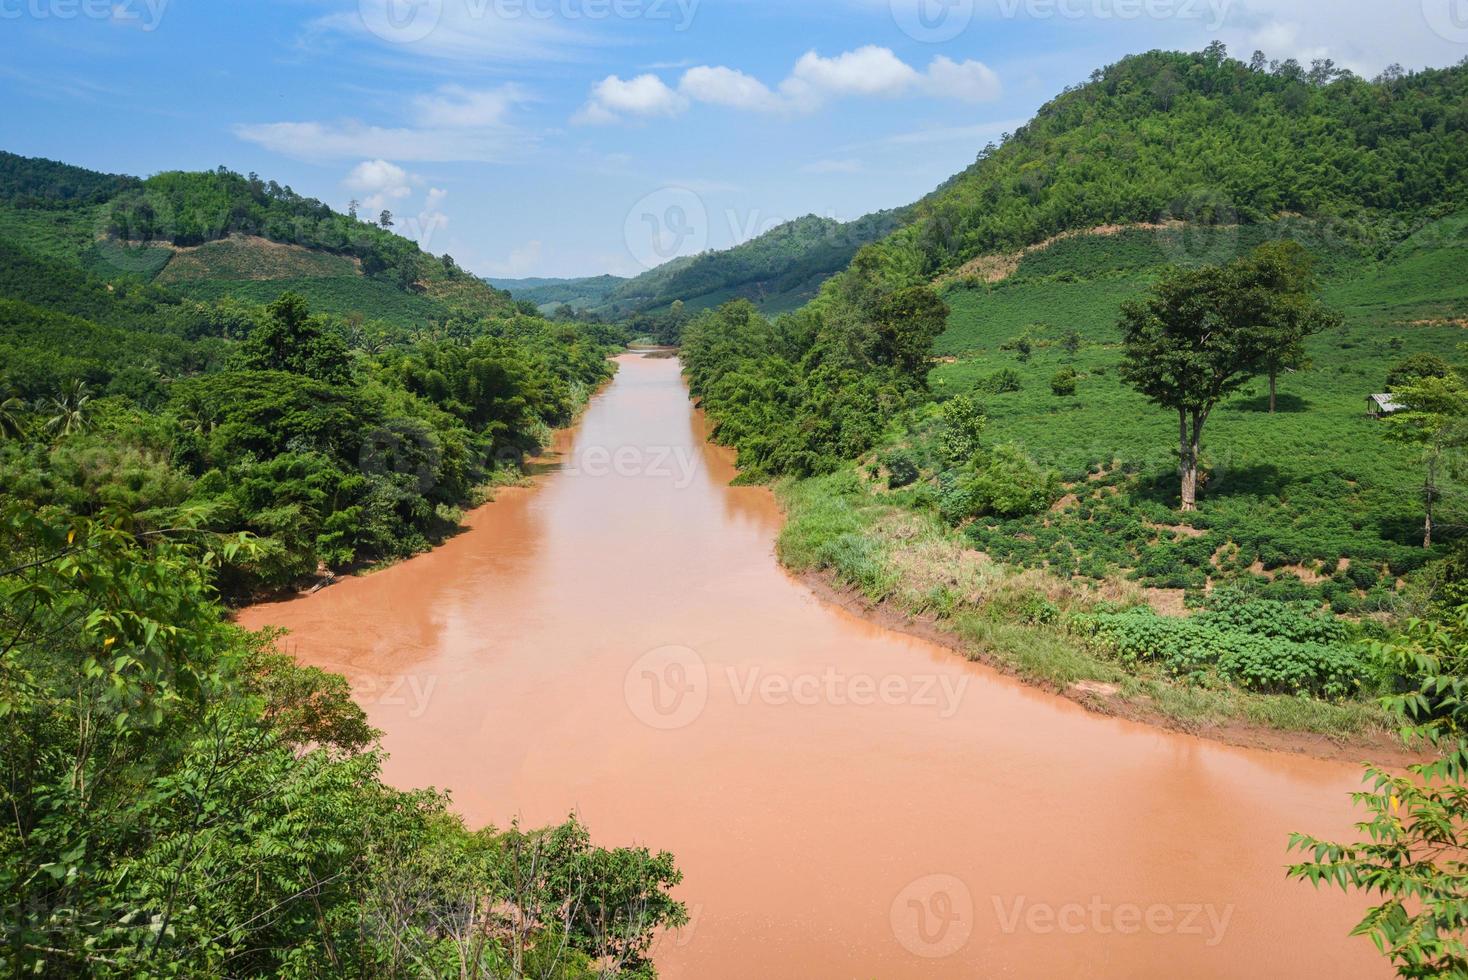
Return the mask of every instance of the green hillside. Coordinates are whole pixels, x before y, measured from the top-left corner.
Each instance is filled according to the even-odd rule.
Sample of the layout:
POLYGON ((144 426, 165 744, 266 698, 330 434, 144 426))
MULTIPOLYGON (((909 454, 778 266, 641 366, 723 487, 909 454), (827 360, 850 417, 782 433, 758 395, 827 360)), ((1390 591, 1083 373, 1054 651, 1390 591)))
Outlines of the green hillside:
POLYGON ((221 570, 221 588, 233 597, 289 586, 325 570, 410 555, 456 530, 461 506, 479 500, 483 484, 514 475, 552 427, 568 423, 609 371, 605 356, 616 332, 528 317, 510 297, 396 236, 252 176, 170 173, 143 180, 110 177, 59 164, 0 157, 0 468, 0 495, 8 504, 92 516, 120 507, 144 527, 183 526, 218 533, 246 533, 255 545, 221 570))
POLYGON ((510 294, 515 300, 531 303, 543 312, 548 313, 563 305, 576 310, 586 310, 602 306, 615 290, 628 280, 618 276, 605 275, 594 277, 571 279, 539 278, 517 279, 503 279, 489 278, 485 280, 493 287, 510 294))
POLYGON ((1468 65, 1363 81, 1329 67, 1230 61, 1217 45, 1198 55, 1155 53, 1125 59, 1048 104, 1033 121, 917 205, 903 229, 860 251, 807 308, 771 321, 741 303, 695 318, 683 331, 689 385, 750 478, 799 477, 780 488, 792 516, 780 552, 793 568, 820 571, 905 611, 951 619, 975 651, 1048 683, 1120 685, 1178 723, 1240 718, 1340 734, 1364 724, 1354 701, 1405 680, 1380 677, 1349 639, 1382 635, 1400 618, 1454 597, 1468 487, 1441 475, 1433 492, 1439 533, 1425 549, 1423 450, 1387 437, 1401 427, 1367 417, 1367 398, 1427 373, 1457 385, 1468 295, 1468 65), (1272 414, 1262 372, 1216 407, 1204 437, 1199 511, 1179 514, 1179 419, 1125 383, 1122 310, 1176 270, 1224 267, 1278 241, 1302 245, 1313 264, 1317 298, 1341 325, 1308 338, 1278 380, 1278 410, 1272 414), (961 578, 964 561, 988 567, 982 586, 961 578), (1267 697, 1322 697, 1320 710, 1267 697), (1327 625, 1283 627, 1296 614, 1327 625))

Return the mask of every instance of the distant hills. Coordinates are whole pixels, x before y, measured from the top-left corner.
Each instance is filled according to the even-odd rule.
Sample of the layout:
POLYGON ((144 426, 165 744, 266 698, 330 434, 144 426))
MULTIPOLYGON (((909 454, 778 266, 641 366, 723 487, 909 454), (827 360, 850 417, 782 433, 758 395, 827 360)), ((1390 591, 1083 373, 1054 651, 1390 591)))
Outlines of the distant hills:
POLYGON ((631 279, 605 276, 581 279, 490 279, 489 284, 508 291, 518 300, 530 302, 547 312, 562 304, 612 320, 665 311, 675 302, 682 302, 689 313, 745 298, 770 315, 795 309, 813 298, 828 278, 846 267, 860 248, 885 237, 901 227, 910 209, 903 208, 875 213, 850 222, 809 215, 781 225, 734 248, 675 259, 631 279))
POLYGON ((174 297, 207 301, 222 298, 265 303, 289 289, 303 295, 316 310, 383 321, 400 328, 425 330, 459 316, 505 318, 519 313, 511 297, 459 269, 451 257, 433 257, 391 230, 337 212, 278 183, 221 169, 205 172, 165 172, 146 179, 99 173, 61 163, 0 152, 0 241, 11 250, 73 270, 67 275, 102 282, 119 277, 164 288, 174 297))

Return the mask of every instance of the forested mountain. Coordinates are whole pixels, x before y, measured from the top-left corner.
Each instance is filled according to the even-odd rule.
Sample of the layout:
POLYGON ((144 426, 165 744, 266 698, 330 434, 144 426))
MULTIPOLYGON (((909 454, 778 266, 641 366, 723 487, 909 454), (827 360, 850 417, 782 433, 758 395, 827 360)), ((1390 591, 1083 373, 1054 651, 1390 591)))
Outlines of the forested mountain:
POLYGON ((1468 64, 1407 74, 1395 68, 1368 82, 1323 61, 1306 68, 1292 61, 1268 63, 1259 54, 1248 64, 1228 58, 1221 43, 1197 54, 1154 52, 1125 59, 1051 101, 1000 146, 986 146, 976 163, 917 205, 905 227, 866 254, 850 276, 891 285, 929 281, 984 253, 1012 251, 1069 231, 1102 225, 1177 220, 1200 224, 1255 224, 1291 214, 1335 220, 1335 233, 1370 246, 1399 240, 1421 218, 1440 216, 1463 203, 1468 184, 1468 64))
POLYGON ((845 268, 860 247, 881 239, 903 223, 905 209, 874 213, 848 223, 811 215, 788 222, 733 248, 675 260, 640 275, 619 286, 601 306, 592 309, 609 317, 661 311, 680 301, 690 310, 705 309, 733 299, 746 299, 765 312, 776 313, 795 308, 810 299, 829 276, 845 268))
POLYGON ((509 291, 518 300, 530 301, 547 313, 560 304, 608 320, 665 316, 676 302, 692 313, 735 299, 744 299, 770 314, 792 310, 813 298, 826 278, 845 268, 860 247, 885 237, 901 225, 906 209, 873 213, 848 223, 811 215, 785 223, 733 248, 677 258, 628 280, 607 276, 568 280, 489 280, 490 284, 509 291))
MULTIPOLYGON (((1142 263, 1215 261, 1211 230, 1268 226, 1330 242, 1330 249, 1362 257, 1383 255, 1415 230, 1468 204, 1468 65, 1409 74, 1394 70, 1368 82, 1321 62, 1307 69, 1293 63, 1238 62, 1216 44, 1198 54, 1155 52, 1126 59, 1052 101, 1001 146, 986 147, 975 164, 909 209, 899 231, 859 251, 848 268, 825 283, 819 296, 745 356, 772 355, 755 373, 762 383, 772 371, 791 373, 779 386, 781 407, 760 404, 758 423, 742 420, 737 425, 745 466, 765 471, 819 471, 872 446, 890 410, 885 401, 857 400, 833 415, 830 377, 852 376, 902 399, 912 387, 892 371, 893 306, 913 301, 912 291, 984 281, 994 253, 1000 270, 1018 265, 1021 250, 1067 234, 1105 226, 1178 224, 1184 230, 1142 263)), ((718 394, 710 388, 707 401, 718 419, 718 394)), ((695 370, 699 391, 711 381, 695 370)), ((1064 263, 1051 263, 1054 274, 1064 275, 1064 263)))
POLYGON ((604 275, 595 277, 567 279, 545 278, 507 279, 489 278, 485 280, 493 287, 509 293, 515 300, 532 304, 546 314, 563 305, 576 310, 586 310, 601 306, 612 293, 627 280, 623 277, 604 275))
POLYGON ((569 421, 609 370, 604 357, 612 332, 529 317, 510 298, 388 230, 337 212, 271 182, 227 172, 167 173, 144 180, 106 176, 61 164, 7 156, 0 164, 0 402, 4 403, 0 474, 9 501, 90 516, 120 505, 145 523, 255 534, 259 546, 222 568, 219 581, 233 596, 288 586, 328 569, 408 555, 454 530, 460 506, 478 499, 476 486, 515 470, 552 427, 569 421))

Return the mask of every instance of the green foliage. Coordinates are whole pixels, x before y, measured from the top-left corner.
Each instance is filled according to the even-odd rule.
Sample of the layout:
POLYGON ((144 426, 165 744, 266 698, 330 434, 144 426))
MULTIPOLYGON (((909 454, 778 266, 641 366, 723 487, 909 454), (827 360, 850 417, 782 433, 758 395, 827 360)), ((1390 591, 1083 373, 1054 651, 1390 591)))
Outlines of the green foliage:
POLYGON ((0 151, 0 201, 25 208, 78 208, 100 203, 137 184, 136 178, 102 174, 49 160, 22 157, 12 153, 0 151))
POLYGON ((963 465, 972 460, 980 448, 980 438, 988 421, 969 396, 960 395, 950 399, 943 404, 942 413, 944 425, 940 446, 944 458, 952 464, 963 465))
POLYGON ((992 394, 1001 394, 1017 392, 1023 389, 1022 379, 1018 372, 1010 368, 1003 368, 980 381, 977 389, 992 394))
POLYGON ((1078 374, 1074 368, 1067 366, 1058 371, 1051 379, 1050 386, 1052 393, 1058 397, 1072 397, 1077 393, 1078 379, 1078 374))
POLYGON ((1059 474, 1041 467, 1019 446, 1009 442, 994 447, 977 467, 977 471, 963 483, 969 502, 968 516, 992 515, 1009 518, 1038 513, 1047 509, 1059 495, 1059 474))
MULTIPOLYGON (((919 359, 912 352, 894 360, 890 327, 886 333, 870 319, 826 323, 814 315, 791 315, 771 325, 750 304, 740 301, 697 316, 684 331, 682 358, 692 391, 715 424, 714 438, 738 448, 740 465, 752 476, 825 473, 873 448, 892 416, 918 400, 922 382, 909 371, 919 359)), ((881 315, 889 318, 902 315, 886 307, 881 315)), ((934 307, 924 303, 920 316, 928 316, 934 307)))
POLYGON ((919 465, 911 453, 899 450, 883 453, 878 461, 888 472, 888 489, 900 489, 916 482, 920 475, 919 465))
POLYGON ((1386 375, 1387 391, 1395 391, 1398 387, 1407 386, 1428 378, 1439 379, 1448 378, 1454 371, 1444 358, 1430 352, 1419 352, 1393 365, 1386 375))
POLYGON ((1379 658, 1402 677, 1404 692, 1387 697, 1385 703, 1401 721, 1405 738, 1432 749, 1436 761, 1409 766, 1406 774, 1368 765, 1366 772, 1369 788, 1351 797, 1368 815, 1356 826, 1365 840, 1344 845, 1301 833, 1291 834, 1290 846, 1305 858, 1289 870, 1292 877, 1378 898, 1351 934, 1369 936, 1402 977, 1460 976, 1468 972, 1468 862, 1463 859, 1468 812, 1468 794, 1462 781, 1468 769, 1468 701, 1464 698, 1468 660, 1468 608, 1454 608, 1438 622, 1411 621, 1401 636, 1376 648, 1379 658))
POLYGON ((1319 614, 1307 603, 1290 604, 1222 590, 1211 595, 1203 611, 1187 619, 1161 617, 1146 608, 1076 617, 1076 625, 1104 649, 1123 660, 1155 662, 1176 676, 1200 679, 1210 673, 1254 691, 1295 695, 1309 694, 1336 700, 1356 696, 1370 673, 1360 654, 1344 644, 1350 634, 1343 624, 1319 614))
POLYGON ((5 958, 12 974, 64 977, 209 976, 537 975, 570 978, 654 975, 647 959, 656 931, 687 922, 686 910, 668 894, 682 879, 670 855, 639 849, 600 850, 575 820, 548 830, 468 831, 439 794, 397 792, 379 781, 380 752, 343 679, 299 668, 229 622, 211 592, 211 567, 255 548, 247 537, 141 532, 126 518, 50 520, 10 507, 0 519, 0 713, 10 734, 0 748, 0 800, 8 816, 0 832, 5 958))

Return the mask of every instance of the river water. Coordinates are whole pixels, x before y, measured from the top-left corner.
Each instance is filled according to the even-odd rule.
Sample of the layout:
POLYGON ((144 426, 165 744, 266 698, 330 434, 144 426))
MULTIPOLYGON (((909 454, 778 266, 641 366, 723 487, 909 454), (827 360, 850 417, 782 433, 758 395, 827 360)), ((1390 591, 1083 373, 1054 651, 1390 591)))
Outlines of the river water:
POLYGON ((297 600, 247 610, 244 625, 288 627, 286 647, 302 661, 346 675, 385 739, 387 779, 401 787, 446 787, 471 824, 553 823, 577 811, 602 845, 644 844, 677 854, 692 925, 660 942, 656 959, 664 978, 871 978, 1088 975, 1106 977, 1389 976, 1368 940, 1345 938, 1366 903, 1285 880, 1287 834, 1350 835, 1357 767, 1229 747, 1104 717, 824 604, 778 566, 772 552, 781 517, 767 489, 728 487, 735 474, 725 451, 707 445, 674 361, 624 355, 618 376, 559 443, 535 488, 510 490, 470 516, 468 530, 433 553, 297 600))

